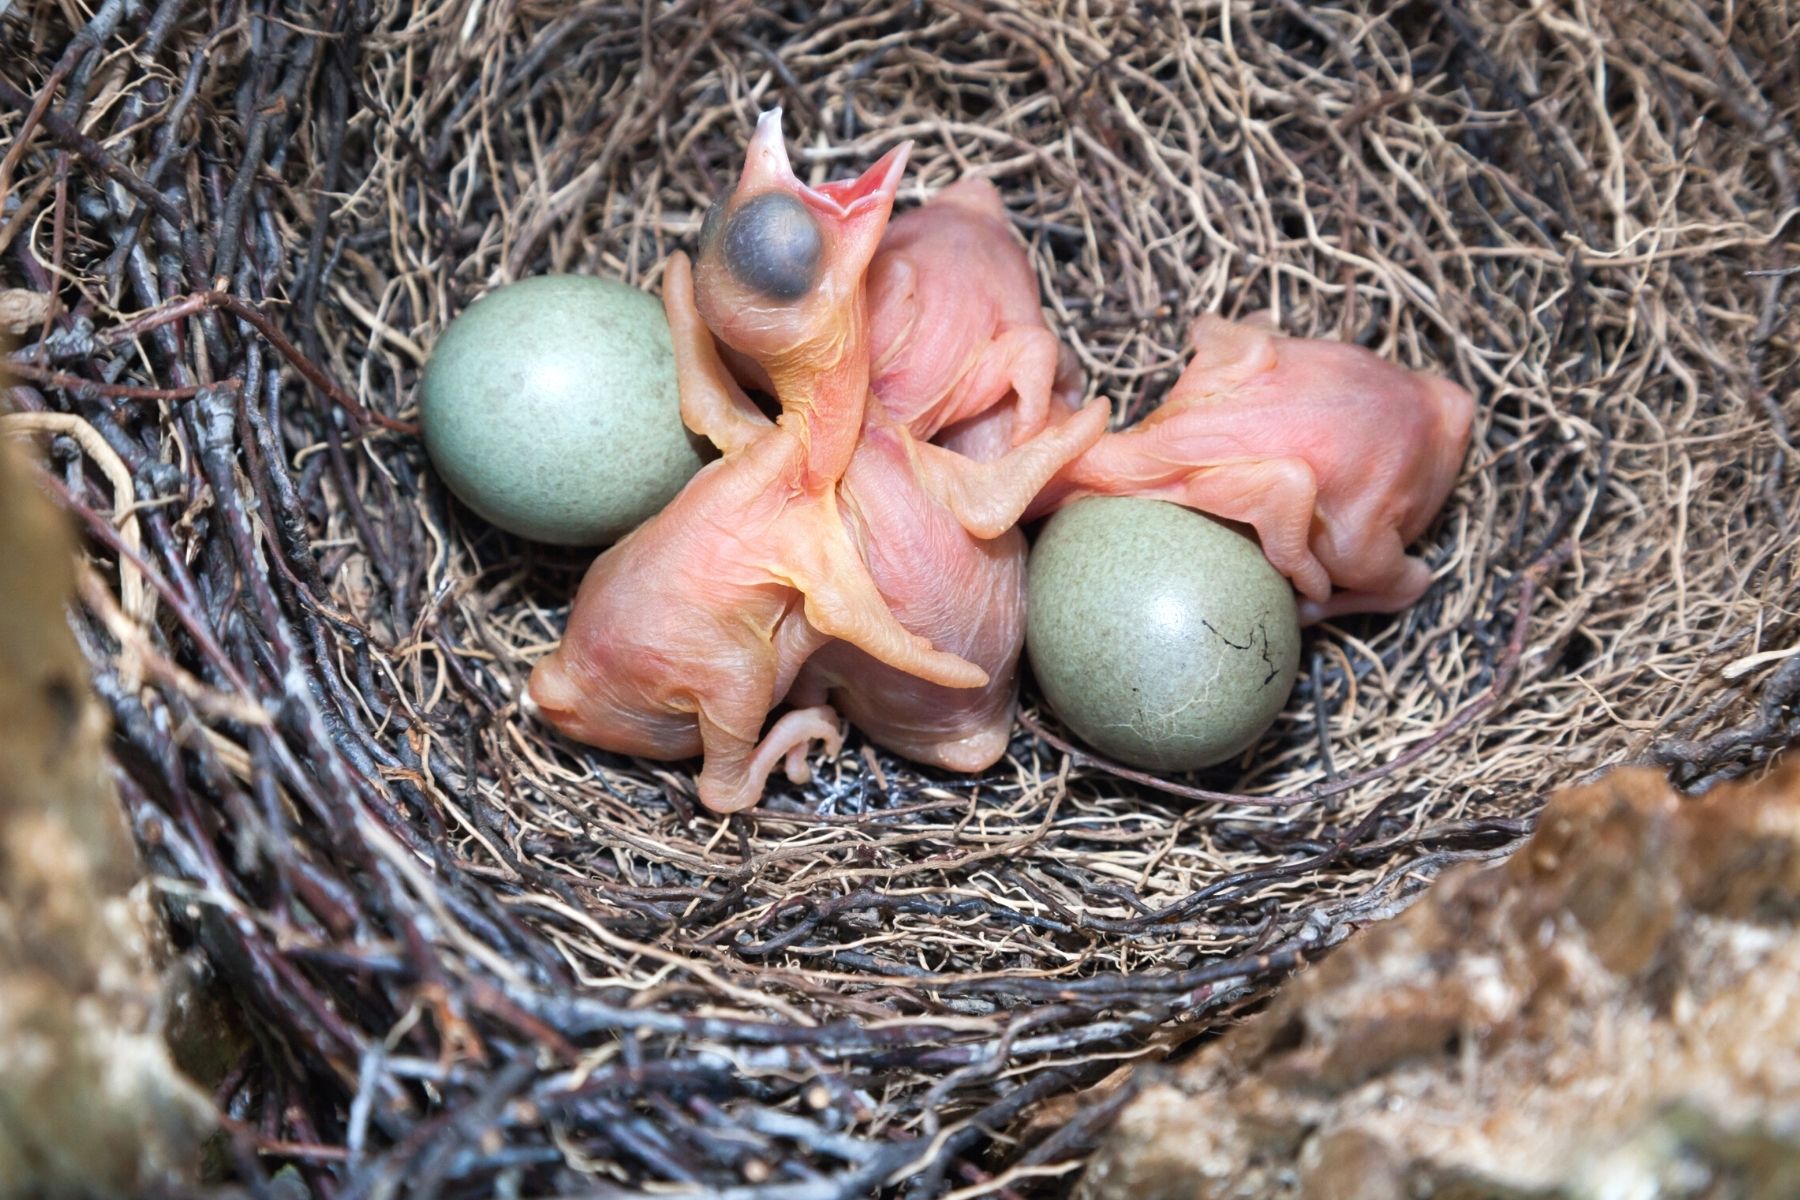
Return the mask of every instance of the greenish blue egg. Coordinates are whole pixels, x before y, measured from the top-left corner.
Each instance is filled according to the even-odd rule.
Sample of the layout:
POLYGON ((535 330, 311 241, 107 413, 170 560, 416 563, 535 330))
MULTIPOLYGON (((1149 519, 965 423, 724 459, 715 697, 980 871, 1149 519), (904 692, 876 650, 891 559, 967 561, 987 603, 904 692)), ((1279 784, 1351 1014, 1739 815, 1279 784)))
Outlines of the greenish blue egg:
POLYGON ((494 290, 452 321, 433 348, 422 387, 422 419, 427 449, 439 473, 459 499, 497 526, 541 542, 592 546, 615 540, 661 509, 706 461, 699 442, 682 426, 669 329, 660 303, 652 296, 614 280, 562 275, 530 278, 494 290))
POLYGON ((1299 629, 1291 584, 1269 564, 1254 540, 1211 518, 1164 501, 1096 496, 1078 501, 1058 512, 1043 528, 1029 557, 1027 644, 1032 669, 1051 707, 1068 727, 1104 755, 1147 770, 1184 771, 1225 761, 1253 744, 1280 713, 1292 689, 1298 667, 1299 629))

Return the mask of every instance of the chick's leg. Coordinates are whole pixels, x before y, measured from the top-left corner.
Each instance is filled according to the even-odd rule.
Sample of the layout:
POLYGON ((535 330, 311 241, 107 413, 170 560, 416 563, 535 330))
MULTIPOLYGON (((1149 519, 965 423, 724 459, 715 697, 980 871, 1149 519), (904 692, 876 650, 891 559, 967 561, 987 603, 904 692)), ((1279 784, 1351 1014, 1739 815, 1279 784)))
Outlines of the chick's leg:
POLYGON ((793 689, 799 688, 806 678, 804 669, 817 651, 831 640, 805 620, 802 597, 796 596, 792 607, 777 624, 771 640, 776 655, 776 680, 774 696, 777 703, 785 700, 797 707, 807 707, 825 702, 824 694, 818 692, 816 700, 804 698, 793 689))
POLYGON ((1354 613, 1390 613, 1402 611, 1415 603, 1430 585, 1433 574, 1428 565, 1417 557, 1403 556, 1388 586, 1378 589, 1355 589, 1338 591, 1322 602, 1303 598, 1298 606, 1301 625, 1310 625, 1339 616, 1354 613))
POLYGON ((1310 547, 1317 495, 1317 479, 1307 462, 1293 457, 1201 467, 1181 487, 1179 503, 1215 516, 1248 524, 1256 528, 1265 557, 1309 599, 1320 603, 1330 598, 1332 583, 1329 572, 1310 547))
POLYGON ((771 689, 748 679, 743 690, 703 698, 696 708, 704 761, 697 783, 701 803, 714 812, 729 813, 752 807, 761 800, 769 776, 785 758, 787 775, 793 782, 805 782, 810 776, 804 756, 812 741, 822 742, 828 755, 840 750, 844 736, 836 711, 823 704, 787 712, 759 739, 755 736, 771 704, 771 689))
POLYGON ((998 537, 1017 524, 1024 512, 1056 473, 1097 441, 1104 431, 1110 408, 1105 400, 1097 399, 1068 419, 1018 443, 1015 448, 992 462, 979 462, 933 444, 916 442, 911 444, 921 481, 931 495, 947 507, 970 534, 983 540, 998 537))
MULTIPOLYGON (((786 698, 796 711, 816 710, 836 727, 841 717, 828 703, 830 683, 827 677, 814 666, 810 665, 801 670, 786 698)), ((810 770, 804 758, 808 743, 801 742, 789 750, 785 763, 785 770, 790 782, 805 783, 810 776, 810 770)), ((836 753, 841 747, 841 736, 835 745, 827 739, 826 746, 828 753, 836 753)))
POLYGON ((804 617, 819 634, 849 642, 889 666, 934 683, 953 688, 981 687, 989 680, 986 672, 961 657, 933 649, 929 641, 904 629, 883 597, 845 529, 834 503, 816 503, 791 508, 784 514, 770 573, 794 585, 804 598, 804 617))
POLYGON ((691 697, 702 745, 703 767, 696 781, 701 802, 711 811, 727 813, 750 807, 759 802, 771 763, 758 764, 756 750, 762 725, 774 702, 772 656, 733 658, 728 670, 714 671, 699 681, 691 697))
POLYGON ((811 770, 805 755, 813 742, 820 741, 826 756, 836 755, 842 747, 844 734, 838 714, 827 704, 788 711, 771 729, 757 749, 754 764, 768 764, 761 769, 764 777, 771 772, 776 761, 783 760, 785 773, 790 782, 803 785, 811 780, 811 770))
POLYGON ((1407 555, 1401 534, 1390 525, 1372 528, 1345 527, 1326 522, 1323 537, 1314 540, 1330 565, 1329 570, 1338 589, 1323 602, 1308 599, 1300 605, 1302 624, 1310 624, 1343 614, 1365 612, 1397 612, 1412 605, 1431 583, 1431 569, 1420 559, 1407 555))
POLYGON ((1065 389, 1070 385, 1061 354, 1062 346, 1049 330, 1041 326, 1020 326, 1007 330, 991 341, 958 387, 938 428, 976 415, 1004 399, 1009 391, 1016 395, 1014 437, 1015 445, 1043 429, 1050 419, 1050 402, 1060 383, 1065 389))

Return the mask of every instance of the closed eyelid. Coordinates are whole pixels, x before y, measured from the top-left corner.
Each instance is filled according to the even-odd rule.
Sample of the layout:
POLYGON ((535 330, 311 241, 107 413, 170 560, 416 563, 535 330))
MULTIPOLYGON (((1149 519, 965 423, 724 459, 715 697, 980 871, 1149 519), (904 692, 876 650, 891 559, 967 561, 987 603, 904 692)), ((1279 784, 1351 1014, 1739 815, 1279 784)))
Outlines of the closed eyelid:
POLYGON ((725 265, 741 285, 779 302, 797 300, 809 292, 817 282, 824 243, 815 218, 799 199, 781 192, 768 192, 743 202, 724 220, 722 249, 725 265))

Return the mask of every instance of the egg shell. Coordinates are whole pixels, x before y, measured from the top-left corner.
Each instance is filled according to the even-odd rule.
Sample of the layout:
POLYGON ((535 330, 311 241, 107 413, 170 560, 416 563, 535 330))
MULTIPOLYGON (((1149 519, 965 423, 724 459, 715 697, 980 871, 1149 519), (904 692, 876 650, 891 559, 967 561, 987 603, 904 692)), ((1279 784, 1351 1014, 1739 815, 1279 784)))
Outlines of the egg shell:
POLYGON ((585 276, 555 275, 526 279, 494 290, 453 320, 434 346, 424 376, 421 403, 426 448, 445 483, 470 508, 503 529, 546 543, 595 545, 619 538, 663 507, 706 461, 700 443, 682 426, 669 330, 661 305, 654 297, 617 281, 585 276))
POLYGON ((1182 771, 1215 764, 1242 752, 1262 735, 1286 703, 1296 677, 1300 637, 1292 585, 1267 562, 1256 541, 1217 521, 1165 501, 1095 496, 1061 509, 1042 529, 1028 563, 1027 649, 1033 672, 1050 706, 1068 727, 1101 753, 1133 766, 1160 771, 1182 771))

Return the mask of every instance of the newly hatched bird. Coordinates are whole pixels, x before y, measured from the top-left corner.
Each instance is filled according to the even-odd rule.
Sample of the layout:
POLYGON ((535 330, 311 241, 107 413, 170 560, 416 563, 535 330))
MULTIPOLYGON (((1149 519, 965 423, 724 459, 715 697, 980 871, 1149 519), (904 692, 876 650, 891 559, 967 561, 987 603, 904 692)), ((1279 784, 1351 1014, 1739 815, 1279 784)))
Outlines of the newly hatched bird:
POLYGON ((1080 398, 1082 383, 1074 353, 1056 338, 1044 321, 1036 276, 1016 236, 998 190, 986 178, 970 177, 949 186, 926 204, 891 221, 868 275, 872 387, 892 417, 920 438, 934 439, 939 432, 1006 402, 1014 406, 1016 439, 1036 433, 1048 421, 1051 396, 1061 396, 1071 409, 1080 398))
POLYGON ((761 118, 736 190, 710 213, 692 280, 685 255, 670 259, 664 286, 685 422, 723 450, 664 510, 599 557, 582 582, 562 644, 533 670, 528 693, 545 720, 573 738, 615 751, 665 759, 705 754, 697 791, 708 808, 729 813, 757 803, 772 766, 815 739, 835 746, 839 728, 830 709, 805 708, 786 713, 765 735, 762 725, 811 651, 828 638, 842 639, 895 667, 951 688, 984 686, 988 674, 901 627, 871 578, 838 510, 838 485, 857 443, 869 392, 864 277, 888 218, 908 147, 898 147, 856 180, 808 188, 790 169, 775 109, 761 118), (724 371, 711 334, 760 363, 783 410, 774 424, 765 419, 724 371))
POLYGON ((991 183, 969 178, 892 222, 869 269, 870 318, 875 398, 867 408, 861 439, 840 487, 844 519, 884 598, 905 628, 984 668, 990 679, 981 689, 953 689, 885 664, 848 642, 832 641, 816 653, 795 685, 794 702, 829 701, 875 742, 912 759, 959 771, 985 770, 1005 752, 1017 705, 1017 668, 1024 630, 1026 542, 1015 523, 1053 473, 1095 441, 1104 430, 1108 404, 1099 399, 1075 413, 1081 382, 1043 319, 1035 276, 991 183), (1039 431, 1051 409, 1061 419, 1039 431), (943 446, 923 441, 937 433, 943 446))
MULTIPOLYGON (((1076 355, 1045 325, 1035 274, 1017 238, 997 188, 984 178, 970 176, 944 189, 923 205, 892 220, 868 269, 867 284, 872 387, 893 420, 921 439, 938 440, 942 431, 1004 405, 1017 413, 1007 426, 1021 440, 1076 407, 1084 387, 1076 355), (1062 411, 1052 407, 1051 398, 1062 399, 1062 411)), ((735 377, 746 386, 772 393, 773 385, 758 363, 724 344, 721 354, 735 377)))
POLYGON ((1263 318, 1237 322, 1209 314, 1200 318, 1189 336, 1194 355, 1162 404, 1132 428, 1105 436, 1064 470, 1032 506, 1036 516, 1086 494, 1123 495, 1163 499, 1254 527, 1269 562, 1290 578, 1301 595, 1300 618, 1306 624, 1346 613, 1399 611, 1416 601, 1430 582, 1430 569, 1405 549, 1427 529, 1452 489, 1469 441, 1473 398, 1453 382, 1390 364, 1364 348, 1332 341, 1284 337, 1263 318))

